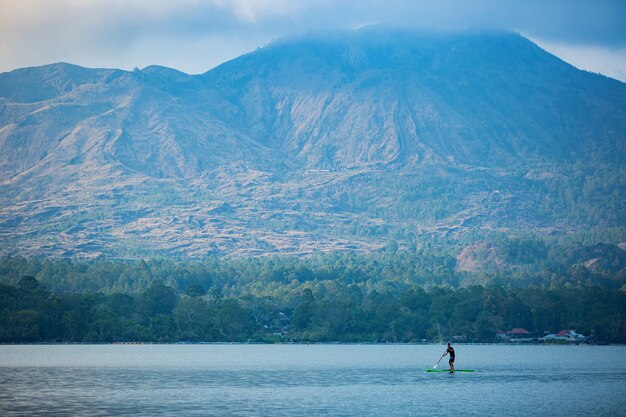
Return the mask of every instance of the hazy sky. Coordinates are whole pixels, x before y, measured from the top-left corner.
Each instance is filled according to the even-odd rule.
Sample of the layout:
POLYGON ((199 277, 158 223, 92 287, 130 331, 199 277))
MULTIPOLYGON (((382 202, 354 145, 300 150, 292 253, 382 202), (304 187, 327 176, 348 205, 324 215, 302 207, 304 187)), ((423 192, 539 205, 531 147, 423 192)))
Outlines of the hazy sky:
POLYGON ((168 66, 190 73, 203 72, 227 60, 264 45, 281 36, 315 30, 350 29, 372 24, 429 29, 497 28, 517 31, 530 38, 544 48, 578 67, 611 76, 626 81, 626 0, 474 0, 366 0, 344 1, 318 0, 0 0, 0 71, 61 61, 91 67, 140 68, 153 64, 168 66))

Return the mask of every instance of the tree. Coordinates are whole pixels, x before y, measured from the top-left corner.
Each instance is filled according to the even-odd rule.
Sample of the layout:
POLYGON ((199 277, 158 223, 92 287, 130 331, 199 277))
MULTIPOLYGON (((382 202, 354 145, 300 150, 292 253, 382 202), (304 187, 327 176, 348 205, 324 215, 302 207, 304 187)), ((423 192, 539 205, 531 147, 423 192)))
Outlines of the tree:
POLYGON ((196 285, 191 285, 184 293, 190 297, 201 297, 205 295, 206 295, 206 291, 202 285, 194 284, 196 285))
POLYGON ((157 314, 150 318, 150 334, 153 341, 160 342, 168 342, 174 340, 176 332, 176 326, 174 320, 172 316, 168 314, 157 314))
POLYGON ((21 278, 18 284, 18 287, 23 290, 30 291, 37 289, 40 285, 39 281, 38 281, 32 276, 30 276, 26 275, 21 278))
POLYGON ((39 340, 40 336, 40 314, 38 311, 31 309, 21 310, 16 312, 10 317, 11 327, 10 337, 11 341, 24 343, 25 342, 35 342, 39 340))
POLYGON ((291 324, 295 330, 302 331, 307 329, 311 325, 315 309, 314 303, 310 301, 304 301, 299 304, 294 311, 291 320, 291 324))
POLYGON ((148 288, 143 293, 140 299, 140 303, 143 314, 147 318, 155 316, 159 314, 166 315, 170 315, 177 302, 177 296, 174 289, 165 285, 162 280, 154 280, 148 288))
POLYGON ((179 338, 183 340, 198 341, 211 341, 216 339, 213 316, 214 312, 205 301, 196 297, 197 298, 181 298, 173 311, 174 318, 177 326, 179 338))
POLYGON ((253 333, 255 326, 254 320, 251 313, 240 306, 240 305, 235 299, 225 299, 220 302, 218 313, 219 317, 218 323, 224 340, 229 341, 241 341, 245 340, 253 333))

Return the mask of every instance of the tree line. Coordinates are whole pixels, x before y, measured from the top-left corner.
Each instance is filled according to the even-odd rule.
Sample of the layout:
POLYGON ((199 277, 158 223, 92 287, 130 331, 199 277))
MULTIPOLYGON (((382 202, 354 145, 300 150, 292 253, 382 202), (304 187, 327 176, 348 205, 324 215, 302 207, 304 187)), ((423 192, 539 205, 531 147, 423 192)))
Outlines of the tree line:
POLYGON ((599 342, 616 342, 621 340, 626 312, 626 291, 612 288, 588 287, 555 289, 536 287, 506 289, 497 285, 481 286, 475 285, 464 288, 434 287, 428 290, 416 285, 409 287, 383 281, 374 286, 367 282, 343 283, 336 280, 273 282, 262 291, 252 286, 226 296, 220 287, 189 284, 183 289, 176 289, 160 279, 152 279, 143 289, 133 292, 52 292, 32 276, 22 276, 16 285, 0 285, 0 343, 62 342, 277 342, 281 341, 318 342, 439 342, 454 338, 470 342, 493 342, 497 331, 523 327, 536 336, 565 329, 575 329, 599 342))
POLYGON ((248 293, 260 296, 280 296, 282 285, 294 283, 299 284, 314 281, 336 281, 343 285, 364 284, 370 289, 392 285, 397 288, 408 289, 417 286, 426 289, 441 287, 461 288, 476 285, 484 286, 498 285, 508 289, 527 286, 556 289, 564 287, 582 288, 593 286, 617 289, 626 287, 626 250, 611 244, 557 244, 543 240, 523 238, 515 239, 508 238, 496 239, 476 247, 468 256, 481 267, 474 271, 460 269, 460 248, 428 241, 417 246, 412 242, 390 238, 382 251, 370 253, 341 252, 296 256, 235 257, 231 258, 213 256, 197 260, 177 260, 169 259, 129 260, 100 258, 93 260, 0 256, 0 284, 16 286, 22 276, 33 276, 52 292, 69 292, 136 293, 144 290, 155 280, 160 280, 177 291, 183 291, 193 285, 219 289, 227 296, 235 297, 248 293))

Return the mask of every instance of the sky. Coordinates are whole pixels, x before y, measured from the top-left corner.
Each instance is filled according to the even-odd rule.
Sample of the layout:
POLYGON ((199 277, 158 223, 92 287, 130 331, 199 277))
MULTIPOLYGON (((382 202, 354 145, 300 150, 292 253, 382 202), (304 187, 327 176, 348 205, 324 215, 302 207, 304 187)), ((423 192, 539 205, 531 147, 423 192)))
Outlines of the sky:
POLYGON ((337 1, 325 0, 0 0, 0 71, 63 61, 83 66, 130 69, 156 64, 175 68, 188 73, 202 73, 221 63, 265 45, 278 38, 311 31, 356 29, 363 26, 377 24, 422 30, 502 29, 519 32, 550 52, 581 69, 600 73, 626 82, 626 0, 371 0, 337 1))

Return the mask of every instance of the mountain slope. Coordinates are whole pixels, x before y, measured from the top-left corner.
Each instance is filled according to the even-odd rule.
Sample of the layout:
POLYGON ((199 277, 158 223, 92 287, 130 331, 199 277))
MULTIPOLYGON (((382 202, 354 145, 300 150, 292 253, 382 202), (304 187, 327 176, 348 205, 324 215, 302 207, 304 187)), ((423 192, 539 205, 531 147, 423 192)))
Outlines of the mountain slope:
POLYGON ((527 40, 515 34, 422 35, 373 29, 352 34, 284 41, 230 62, 204 75, 207 81, 233 100, 239 110, 228 122, 242 126, 251 136, 280 147, 291 157, 314 167, 327 157, 337 166, 351 166, 367 163, 401 161, 454 161, 485 166, 505 165, 520 158, 538 157, 563 162, 575 151, 579 154, 599 136, 611 147, 620 146, 624 151, 623 132, 626 125, 622 116, 626 105, 623 83, 579 71, 545 52, 527 40), (614 114, 604 110, 616 107, 621 110, 614 114), (615 127, 611 132, 604 131, 607 126, 615 127))
POLYGON ((28 253, 132 256, 150 254, 201 256, 210 253, 254 254, 307 252, 340 249, 373 250, 393 236, 406 244, 433 235, 465 240, 478 233, 610 233, 610 240, 625 239, 624 172, 626 149, 626 84, 573 68, 515 33, 453 33, 427 34, 370 28, 357 31, 306 36, 281 40, 195 77, 157 65, 134 71, 87 69, 61 63, 0 74, 0 231, 3 253, 28 253))

